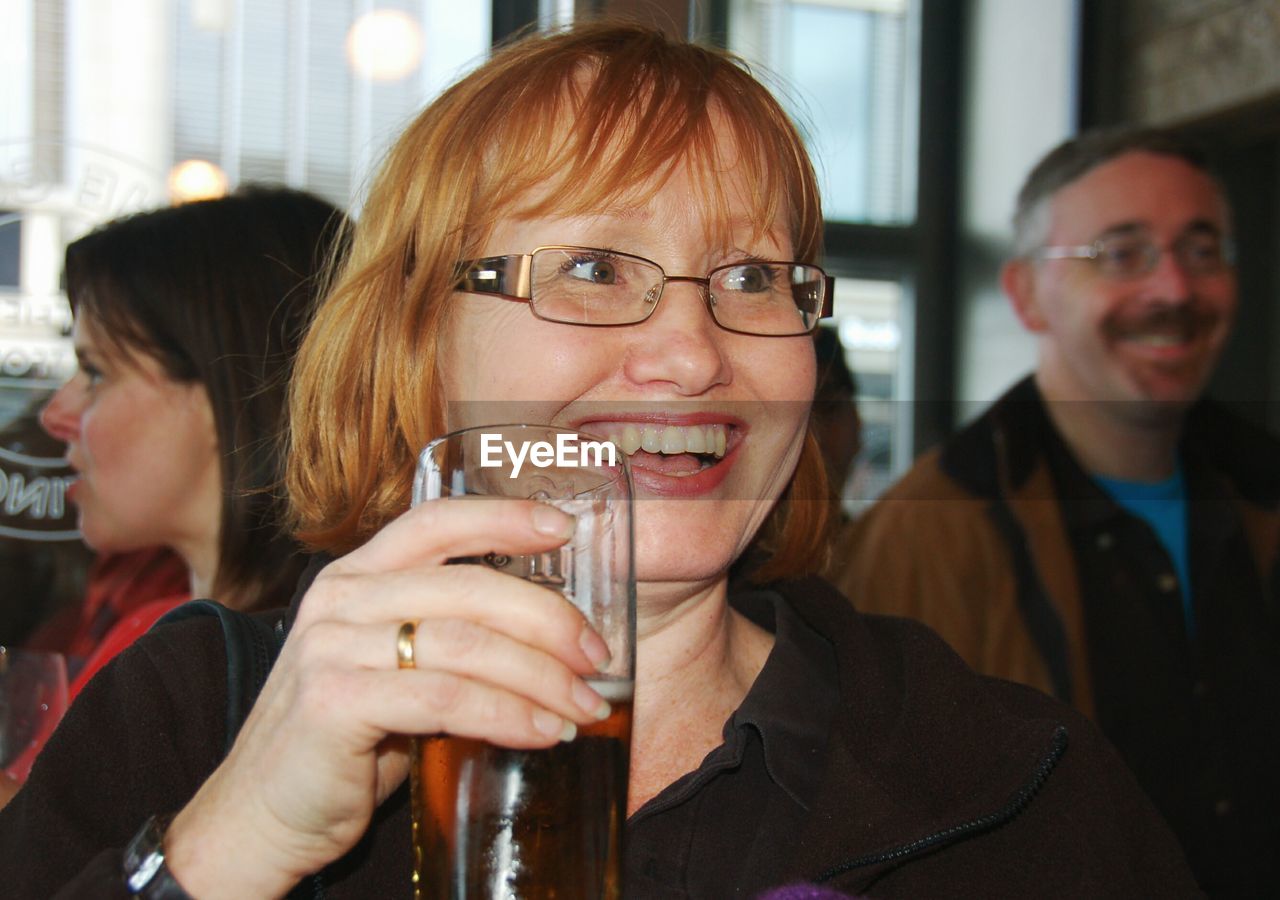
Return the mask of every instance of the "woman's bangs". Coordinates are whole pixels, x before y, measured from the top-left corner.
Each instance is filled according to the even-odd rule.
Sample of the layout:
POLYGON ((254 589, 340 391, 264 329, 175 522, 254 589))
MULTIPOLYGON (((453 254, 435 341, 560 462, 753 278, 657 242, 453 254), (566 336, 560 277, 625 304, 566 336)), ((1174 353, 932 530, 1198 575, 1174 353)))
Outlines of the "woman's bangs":
POLYGON ((463 256, 474 255, 487 238, 493 222, 504 217, 531 218, 596 214, 617 206, 646 202, 679 166, 688 166, 700 199, 720 222, 748 220, 763 234, 781 219, 786 223, 796 259, 815 259, 820 250, 821 222, 813 175, 800 137, 775 99, 739 65, 698 52, 660 60, 638 53, 618 57, 569 54, 538 61, 524 60, 472 99, 472 107, 489 111, 482 117, 468 114, 469 138, 483 157, 463 227, 463 256), (736 189, 732 205, 725 176, 731 174, 736 189))
POLYGON ((68 292, 73 308, 73 314, 83 327, 90 328, 99 351, 117 364, 131 364, 137 355, 155 356, 157 352, 155 339, 132 314, 128 295, 104 267, 69 279, 68 292))
MULTIPOLYGON (((619 205, 647 202, 679 165, 688 165, 700 197, 723 220, 748 218, 762 233, 770 229, 783 205, 794 208, 795 185, 803 180, 787 166, 791 154, 774 152, 755 133, 758 120, 706 95, 692 97, 678 89, 667 91, 630 92, 631 102, 613 102, 590 91, 586 97, 563 89, 554 103, 491 136, 484 176, 478 185, 477 209, 489 220, 507 215, 525 219, 553 215, 588 215, 619 205), (744 189, 749 209, 730 208, 723 177, 729 171, 744 189)), ((478 241, 483 222, 468 230, 478 241)), ((794 240, 797 223, 787 216, 794 240)))

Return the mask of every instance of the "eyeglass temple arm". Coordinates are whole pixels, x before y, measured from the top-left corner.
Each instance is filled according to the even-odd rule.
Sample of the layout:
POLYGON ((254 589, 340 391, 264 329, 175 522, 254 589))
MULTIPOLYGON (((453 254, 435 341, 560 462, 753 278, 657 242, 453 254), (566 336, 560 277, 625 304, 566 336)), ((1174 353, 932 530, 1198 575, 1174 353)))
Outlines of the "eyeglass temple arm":
POLYGON ((835 288, 835 276, 829 275, 824 275, 824 296, 822 308, 818 316, 819 319, 830 318, 833 314, 833 307, 835 288))
POLYGON ((1054 246, 1041 248, 1032 255, 1041 259, 1095 259, 1098 254, 1098 247, 1095 243, 1088 245, 1054 246))
POLYGON ((527 300, 531 298, 531 270, 532 254, 515 254, 510 255, 490 257, 467 261, 459 266, 456 289, 460 291, 501 295, 513 299, 527 300))

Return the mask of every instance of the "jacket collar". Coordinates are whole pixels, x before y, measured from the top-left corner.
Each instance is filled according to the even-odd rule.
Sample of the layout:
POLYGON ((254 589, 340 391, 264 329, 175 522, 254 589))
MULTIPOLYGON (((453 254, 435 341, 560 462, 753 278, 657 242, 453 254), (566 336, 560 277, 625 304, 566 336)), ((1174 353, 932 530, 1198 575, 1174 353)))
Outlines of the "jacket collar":
MULTIPOLYGON (((801 618, 782 597, 770 589, 736 591, 730 598, 737 608, 778 636, 758 683, 769 685, 767 692, 752 691, 725 728, 753 727, 760 733, 769 762, 769 776, 800 805, 807 808, 819 787, 820 768, 812 763, 822 758, 827 739, 826 725, 836 714, 835 664, 830 645, 801 618), (795 697, 808 697, 803 707, 794 704, 795 697)), ((331 557, 322 553, 312 557, 300 578, 285 618, 286 629, 292 627, 304 595, 331 557)))
MULTIPOLYGON (((1074 458, 1051 423, 1033 375, 1028 375, 1003 394, 989 409, 948 441, 941 454, 940 465, 946 474, 978 496, 990 497, 1026 489, 1048 448, 1074 462, 1074 458)), ((1221 473, 1242 499, 1263 509, 1280 505, 1280 467, 1274 463, 1280 454, 1280 439, 1210 399, 1201 399, 1188 411, 1179 450, 1188 469, 1206 467, 1221 473)))
POLYGON ((736 609, 776 635, 773 649, 740 707, 734 712, 726 726, 726 740, 730 729, 753 728, 759 733, 764 750, 769 777, 799 805, 808 810, 819 792, 830 724, 840 713, 835 655, 831 644, 808 624, 780 594, 773 590, 759 589, 731 593, 730 600, 736 609))
POLYGON ((1012 387, 975 421, 948 441, 941 452, 940 465, 944 473, 976 495, 991 498, 1023 488, 1041 460, 1045 442, 1058 440, 1032 376, 1027 376, 1012 387))

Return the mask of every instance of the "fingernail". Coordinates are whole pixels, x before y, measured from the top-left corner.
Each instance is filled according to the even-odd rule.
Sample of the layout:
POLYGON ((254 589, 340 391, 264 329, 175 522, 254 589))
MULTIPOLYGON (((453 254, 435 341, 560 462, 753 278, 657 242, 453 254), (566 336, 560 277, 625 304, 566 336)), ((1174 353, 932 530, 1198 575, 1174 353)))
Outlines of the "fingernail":
POLYGON ((598 671, 605 671, 611 660, 611 654, 607 644, 589 624, 584 624, 579 641, 582 650, 598 671))
POLYGON ((532 716, 534 727, 540 732, 549 736, 555 736, 562 742, 567 742, 573 740, 577 732, 575 724, 547 710, 539 709, 534 712, 532 716))
POLYGON ((535 530, 542 534, 567 539, 572 536, 576 525, 576 520, 571 516, 545 504, 538 503, 532 511, 532 523, 535 530))
POLYGON ((591 715, 597 720, 602 721, 608 717, 611 711, 609 703, 599 696, 584 680, 574 678, 573 683, 573 695, 575 703, 585 712, 591 715))

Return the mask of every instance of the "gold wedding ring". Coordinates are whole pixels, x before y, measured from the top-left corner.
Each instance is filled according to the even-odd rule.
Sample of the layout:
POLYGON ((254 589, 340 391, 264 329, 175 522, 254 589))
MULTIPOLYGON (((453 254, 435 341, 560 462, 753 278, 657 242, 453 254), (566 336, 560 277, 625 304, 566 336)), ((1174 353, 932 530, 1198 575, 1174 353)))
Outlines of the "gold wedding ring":
POLYGON ((415 658, 415 642, 417 622, 410 620, 402 623, 399 628, 396 640, 396 648, 398 667, 403 669, 416 667, 415 658))

